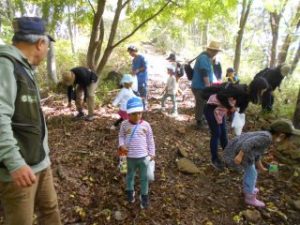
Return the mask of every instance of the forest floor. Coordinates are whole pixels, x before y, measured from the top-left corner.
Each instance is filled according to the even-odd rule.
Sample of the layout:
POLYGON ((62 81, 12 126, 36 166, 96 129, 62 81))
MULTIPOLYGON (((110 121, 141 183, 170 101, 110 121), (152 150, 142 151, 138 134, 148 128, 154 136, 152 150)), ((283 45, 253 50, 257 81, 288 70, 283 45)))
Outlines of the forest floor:
MULTIPOLYGON (((193 112, 194 100, 187 80, 183 79, 181 87, 184 91, 184 96, 178 97, 179 107, 179 116, 175 118, 166 113, 160 112, 160 96, 165 78, 154 71, 150 76, 150 82, 149 111, 144 113, 144 119, 150 123, 153 129, 156 146, 156 156, 155 181, 150 184, 150 207, 146 209, 140 209, 138 198, 134 204, 127 203, 125 193, 125 176, 119 173, 118 166, 117 150, 118 144, 118 131, 108 129, 118 117, 116 110, 103 105, 96 110, 96 119, 92 122, 87 122, 83 120, 74 120, 75 106, 67 108, 65 96, 50 97, 42 101, 45 114, 47 119, 52 166, 63 224, 68 225, 183 225, 232 225, 236 224, 281 225, 300 225, 299 211, 291 204, 291 200, 300 199, 300 186, 299 179, 291 179, 293 172, 288 166, 281 164, 279 172, 275 175, 267 174, 258 174, 259 198, 267 203, 267 207, 263 209, 255 209, 244 204, 242 193, 242 175, 227 169, 221 172, 217 171, 210 165, 209 137, 209 131, 207 127, 201 130, 196 130, 194 126, 193 112), (178 153, 179 149, 186 151, 190 160, 192 160, 201 172, 193 175, 180 172, 177 167, 176 162, 180 157, 178 153)), ((263 124, 268 124, 271 120, 259 119, 255 110, 248 110, 247 115, 247 123, 244 131, 259 130, 263 124)), ((274 147, 272 146, 269 152, 264 158, 264 163, 276 161, 273 155, 274 147)), ((136 192, 139 193, 139 181, 137 176, 136 183, 136 192)), ((229 128, 229 140, 234 136, 229 128)))
MULTIPOLYGON (((138 200, 132 204, 127 203, 125 195, 125 176, 119 173, 117 166, 119 161, 116 154, 118 143, 118 132, 109 129, 118 116, 117 109, 113 109, 103 106, 96 110, 96 118, 92 123, 81 120, 74 120, 75 107, 68 109, 65 102, 60 100, 44 102, 44 110, 47 116, 52 165, 62 218, 64 224, 81 225, 123 224, 134 225, 226 225, 241 224, 278 225, 282 224, 299 225, 300 221, 299 213, 290 203, 292 199, 300 199, 299 181, 288 179, 293 176, 292 170, 282 164, 279 171, 276 175, 266 174, 260 174, 258 178, 259 198, 267 203, 267 208, 257 210, 244 204, 242 193, 242 175, 227 169, 222 172, 216 171, 210 164, 209 139, 210 139, 208 127, 197 131, 194 126, 193 113, 193 97, 189 88, 189 82, 183 78, 181 86, 185 94, 184 100, 179 96, 179 116, 175 118, 166 113, 160 113, 160 96, 163 86, 162 82, 157 76, 150 75, 150 87, 149 110, 144 115, 144 119, 151 124, 154 134, 157 155, 156 160, 155 181, 150 184, 150 207, 146 209, 140 209, 138 200), (179 148, 188 152, 188 157, 200 169, 200 173, 193 175, 179 172, 176 165, 176 160, 180 157, 178 153, 179 148)), ((249 110, 247 114, 247 124, 244 131, 256 130, 271 121, 257 118, 257 112, 249 110)), ((274 147, 272 147, 264 159, 264 163, 277 161, 273 155, 274 147)), ((136 182, 136 190, 139 194, 139 181, 137 177, 136 182)), ((234 136, 229 128, 229 138, 234 136)))

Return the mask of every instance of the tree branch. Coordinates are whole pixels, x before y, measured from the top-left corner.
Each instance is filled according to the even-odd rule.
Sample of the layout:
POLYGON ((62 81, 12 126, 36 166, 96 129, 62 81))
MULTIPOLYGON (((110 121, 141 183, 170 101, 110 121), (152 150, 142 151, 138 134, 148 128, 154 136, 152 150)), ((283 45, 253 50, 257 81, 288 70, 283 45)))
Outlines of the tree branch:
POLYGON ((123 42, 133 35, 143 26, 148 22, 154 18, 162 12, 172 1, 170 0, 168 0, 157 12, 142 22, 134 29, 133 30, 133 31, 123 38, 113 45, 112 44, 112 48, 115 48, 116 47, 123 42))
POLYGON ((93 12, 95 16, 96 12, 91 2, 89 1, 91 0, 87 0, 89 4, 93 11, 93 12))
POLYGON ((121 7, 122 7, 122 9, 132 0, 128 0, 124 2, 121 7))

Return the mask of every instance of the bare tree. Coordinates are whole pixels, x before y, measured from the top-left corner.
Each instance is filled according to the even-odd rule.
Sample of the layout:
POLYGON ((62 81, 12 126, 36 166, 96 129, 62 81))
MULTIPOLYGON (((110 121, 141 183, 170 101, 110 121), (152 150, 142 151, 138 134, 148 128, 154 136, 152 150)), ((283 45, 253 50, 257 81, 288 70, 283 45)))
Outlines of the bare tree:
POLYGON ((115 48, 125 41, 133 35, 142 27, 157 16, 173 1, 167 0, 158 10, 142 21, 128 33, 128 34, 116 41, 115 40, 120 18, 121 13, 128 4, 129 4, 130 0, 118 0, 114 16, 108 37, 108 41, 104 43, 104 36, 105 32, 103 15, 105 8, 106 0, 98 0, 97 10, 94 10, 94 16, 91 35, 88 49, 87 58, 87 63, 88 67, 94 70, 99 75, 100 75, 111 54, 115 48))
POLYGON ((272 68, 276 66, 277 45, 278 41, 279 26, 282 15, 282 13, 283 13, 288 0, 284 0, 283 4, 281 9, 277 10, 275 10, 272 12, 270 12, 270 23, 272 34, 272 38, 271 55, 270 62, 269 66, 272 68))
POLYGON ((238 73, 239 69, 241 53, 242 41, 245 27, 249 14, 251 6, 253 2, 253 0, 243 0, 242 6, 242 10, 240 19, 239 28, 238 34, 236 40, 235 54, 234 61, 234 68, 237 73, 238 73))
POLYGON ((298 97, 297 99, 295 113, 294 111, 293 121, 294 125, 296 128, 300 128, 300 86, 299 88, 298 97))

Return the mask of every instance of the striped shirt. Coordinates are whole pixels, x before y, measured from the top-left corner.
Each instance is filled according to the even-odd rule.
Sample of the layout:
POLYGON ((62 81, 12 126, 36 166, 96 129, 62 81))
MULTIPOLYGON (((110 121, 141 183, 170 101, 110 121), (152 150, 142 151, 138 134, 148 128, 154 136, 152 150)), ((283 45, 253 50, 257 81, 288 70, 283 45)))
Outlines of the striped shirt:
POLYGON ((132 158, 140 158, 145 157, 149 155, 151 156, 155 156, 155 146, 152 129, 149 123, 145 121, 141 121, 141 122, 137 124, 133 124, 127 120, 123 121, 120 128, 119 137, 119 146, 126 146, 128 150, 128 154, 127 157, 132 158))
POLYGON ((239 169, 245 168, 255 163, 259 159, 269 146, 271 144, 272 138, 271 134, 267 131, 258 131, 252 132, 243 133, 239 136, 236 137, 229 142, 224 151, 224 160, 227 165, 239 169), (244 155, 241 164, 237 166, 234 162, 234 159, 241 149, 244 153, 244 155))

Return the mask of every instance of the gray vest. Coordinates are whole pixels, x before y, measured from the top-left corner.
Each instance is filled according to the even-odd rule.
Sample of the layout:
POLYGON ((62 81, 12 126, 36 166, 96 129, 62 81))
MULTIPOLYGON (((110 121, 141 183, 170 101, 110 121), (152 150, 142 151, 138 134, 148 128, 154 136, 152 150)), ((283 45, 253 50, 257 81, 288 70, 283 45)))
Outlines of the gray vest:
POLYGON ((22 64, 15 59, 11 56, 1 54, 0 57, 4 57, 9 59, 13 62, 14 66, 14 74, 17 84, 17 94, 15 102, 15 110, 13 115, 11 119, 13 123, 11 123, 14 136, 17 141, 20 152, 27 164, 31 166, 39 163, 46 157, 45 151, 43 146, 43 142, 45 135, 45 126, 44 117, 40 105, 38 89, 36 85, 36 81, 27 73, 22 64))

